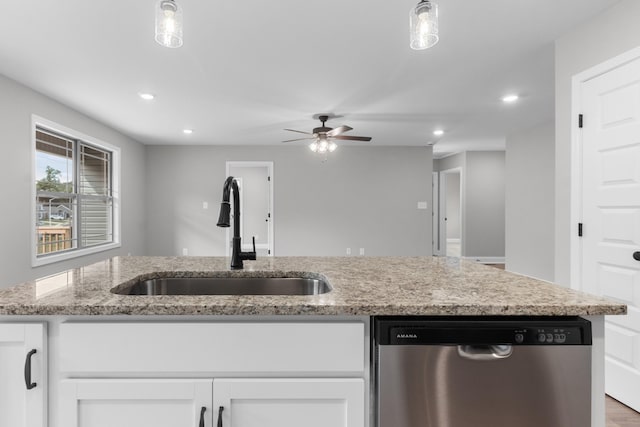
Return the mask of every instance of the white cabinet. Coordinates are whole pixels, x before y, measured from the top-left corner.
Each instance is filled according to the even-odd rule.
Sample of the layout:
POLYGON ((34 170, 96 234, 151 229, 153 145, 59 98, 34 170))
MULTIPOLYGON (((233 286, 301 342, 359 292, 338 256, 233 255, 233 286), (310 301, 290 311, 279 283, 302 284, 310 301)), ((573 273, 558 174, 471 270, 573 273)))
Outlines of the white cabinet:
POLYGON ((153 379, 78 379, 63 381, 60 390, 61 398, 60 425, 68 427, 212 427, 212 380, 153 379))
POLYGON ((104 322, 66 321, 59 323, 55 364, 57 393, 53 399, 53 427, 218 427, 219 407, 223 408, 220 421, 224 427, 366 427, 368 418, 368 359, 367 320, 345 321, 305 321, 300 319, 252 321, 234 319, 230 321, 110 321, 104 322))
POLYGON ((364 425, 364 381, 359 379, 242 379, 79 379, 63 380, 60 389, 60 425, 67 427, 211 427, 215 426, 234 427, 360 427, 364 425))
POLYGON ((150 375, 170 372, 178 376, 190 376, 195 372, 209 373, 208 377, 215 377, 219 373, 253 376, 254 372, 266 372, 274 376, 290 376, 301 372, 310 377, 323 376, 328 372, 342 376, 361 375, 365 368, 365 331, 363 322, 238 322, 65 322, 60 325, 60 345, 64 350, 60 360, 60 370, 75 375, 88 376, 94 374, 125 374, 133 377, 142 373, 150 375), (135 358, 124 356, 135 353, 135 358))
POLYGON ((365 406, 364 401, 364 381, 360 379, 214 379, 214 415, 219 427, 218 416, 222 417, 222 427, 364 427, 365 406))
POLYGON ((0 426, 15 427, 46 427, 47 368, 46 330, 45 325, 40 323, 27 324, 0 323, 0 426))

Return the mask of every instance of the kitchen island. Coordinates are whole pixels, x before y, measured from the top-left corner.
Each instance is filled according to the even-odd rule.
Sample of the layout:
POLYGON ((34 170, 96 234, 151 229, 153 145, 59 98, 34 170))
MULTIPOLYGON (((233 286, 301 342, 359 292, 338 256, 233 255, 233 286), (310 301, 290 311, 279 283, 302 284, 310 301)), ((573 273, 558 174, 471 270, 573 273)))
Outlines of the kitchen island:
POLYGON ((0 315, 356 315, 360 316, 383 315, 480 315, 527 316, 612 315, 626 313, 626 305, 578 292, 545 282, 457 258, 417 257, 278 257, 246 262, 244 270, 230 270, 228 258, 188 257, 116 257, 108 260, 33 281, 0 291, 0 315), (111 289, 144 279, 164 277, 205 277, 222 276, 324 277, 333 289, 329 293, 303 296, 135 296, 113 294, 111 289))
POLYGON ((23 390, 28 370, 37 386, 24 392, 23 412, 18 404, 4 408, 19 408, 9 419, 14 426, 85 427, 116 425, 140 418, 136 425, 215 425, 219 418, 226 427, 245 420, 248 426, 257 411, 262 419, 274 416, 274 425, 309 425, 310 418, 325 426, 372 427, 370 316, 390 315, 471 316, 583 316, 592 322, 592 426, 604 427, 604 315, 626 313, 625 305, 465 260, 427 257, 276 257, 245 263, 245 270, 230 271, 228 258, 186 257, 119 257, 0 290, 0 341, 25 343, 16 357, 22 369, 25 353, 33 360, 21 381, 23 390), (329 283, 331 291, 320 295, 294 296, 207 295, 164 296, 118 295, 111 291, 141 280, 176 276, 193 277, 227 276, 320 278, 329 283), (28 413, 29 420, 20 423, 22 413, 28 413))

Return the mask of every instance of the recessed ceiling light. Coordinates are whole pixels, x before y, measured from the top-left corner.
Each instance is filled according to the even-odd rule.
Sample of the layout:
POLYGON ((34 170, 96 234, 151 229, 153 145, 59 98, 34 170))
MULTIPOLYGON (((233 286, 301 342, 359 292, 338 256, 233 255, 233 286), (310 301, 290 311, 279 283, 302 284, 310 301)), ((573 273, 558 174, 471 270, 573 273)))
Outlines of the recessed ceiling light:
POLYGON ((183 133, 188 135, 193 133, 193 130, 191 129, 183 129, 183 133))
POLYGON ((139 93, 140 98, 144 99, 145 100, 153 100, 155 97, 156 96, 150 93, 139 93))
POLYGON ((440 129, 438 129, 433 131, 433 135, 438 136, 442 136, 444 133, 444 131, 440 129))
POLYGON ((509 94, 511 95, 504 96, 502 99, 503 102, 508 103, 512 103, 516 102, 519 98, 520 97, 516 94, 509 94))

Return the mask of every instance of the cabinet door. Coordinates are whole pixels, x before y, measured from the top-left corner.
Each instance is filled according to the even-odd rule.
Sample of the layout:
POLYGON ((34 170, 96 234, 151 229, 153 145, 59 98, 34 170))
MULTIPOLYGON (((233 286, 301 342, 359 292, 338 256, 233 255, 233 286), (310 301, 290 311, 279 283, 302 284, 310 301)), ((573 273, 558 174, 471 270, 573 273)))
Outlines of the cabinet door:
POLYGON ((61 397, 60 426, 70 427, 212 427, 211 401, 212 397, 212 380, 154 379, 78 379, 76 380, 64 380, 61 385, 61 397))
POLYGON ((0 324, 0 426, 23 427, 46 427, 47 366, 46 329, 44 324, 5 324, 0 324))
POLYGON ((214 416, 216 423, 220 414, 223 427, 363 427, 365 414, 364 395, 364 381, 360 379, 215 379, 214 384, 214 416))

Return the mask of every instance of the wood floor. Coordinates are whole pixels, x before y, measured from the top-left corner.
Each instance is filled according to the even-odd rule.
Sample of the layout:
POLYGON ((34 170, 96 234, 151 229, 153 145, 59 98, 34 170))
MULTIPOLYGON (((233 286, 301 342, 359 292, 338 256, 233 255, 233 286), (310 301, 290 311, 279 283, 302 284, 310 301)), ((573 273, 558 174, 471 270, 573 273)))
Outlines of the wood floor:
MULTIPOLYGON (((639 413, 608 396, 606 398, 606 427, 640 427, 640 413, 639 413)), ((504 269, 504 264, 493 264, 492 266, 497 268, 504 269)))
POLYGON ((640 413, 639 413, 615 400, 607 396, 606 399, 606 427, 636 427, 640 426, 640 413))

